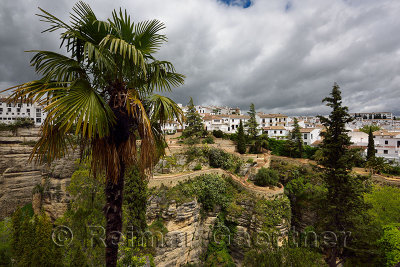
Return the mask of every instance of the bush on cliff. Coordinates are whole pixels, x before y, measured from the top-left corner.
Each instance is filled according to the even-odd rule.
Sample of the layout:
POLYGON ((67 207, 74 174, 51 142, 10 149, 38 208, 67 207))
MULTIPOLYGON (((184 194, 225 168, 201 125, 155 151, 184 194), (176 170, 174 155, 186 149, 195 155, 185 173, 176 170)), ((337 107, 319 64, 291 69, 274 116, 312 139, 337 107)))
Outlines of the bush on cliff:
POLYGON ((260 168, 262 169, 259 169, 255 177, 254 183, 258 186, 266 187, 267 186, 277 186, 279 181, 279 175, 277 171, 269 169, 264 168, 260 168))

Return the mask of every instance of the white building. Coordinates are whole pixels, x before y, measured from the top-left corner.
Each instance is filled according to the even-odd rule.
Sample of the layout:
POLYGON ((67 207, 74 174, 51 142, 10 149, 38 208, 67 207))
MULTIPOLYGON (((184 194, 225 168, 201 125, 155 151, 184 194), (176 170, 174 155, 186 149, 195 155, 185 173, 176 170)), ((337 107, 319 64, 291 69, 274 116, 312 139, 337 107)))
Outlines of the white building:
POLYGON ((225 133, 236 133, 237 130, 240 124, 241 120, 243 124, 243 127, 250 117, 246 115, 205 115, 203 118, 204 123, 207 131, 221 130, 225 133))
POLYGON ((271 114, 257 113, 256 115, 257 123, 259 124, 261 128, 275 126, 284 126, 282 127, 288 126, 288 122, 291 121, 288 117, 288 116, 281 114, 271 114))
POLYGON ((287 138, 289 131, 288 129, 283 126, 277 125, 279 126, 267 126, 262 128, 264 133, 268 134, 268 137, 278 139, 287 139, 287 138))
POLYGON ((350 115, 357 119, 393 119, 393 114, 390 112, 365 112, 363 113, 351 113, 350 115))
POLYGON ((390 161, 393 161, 400 162, 400 132, 375 131, 377 132, 372 133, 374 134, 374 140, 376 152, 376 156, 385 158, 386 159, 390 161))
POLYGON ((0 97, 0 123, 11 123, 15 122, 17 118, 29 118, 38 126, 42 124, 47 114, 43 111, 43 107, 35 103, 31 103, 23 101, 16 103, 7 103, 6 98, 4 97, 0 97))
POLYGON ((320 134, 321 130, 320 128, 301 128, 300 131, 302 135, 303 143, 306 145, 315 145, 317 141, 321 140, 320 134))
POLYGON ((355 130, 351 132, 348 132, 348 136, 351 138, 351 142, 356 146, 367 146, 368 144, 368 134, 364 133, 366 132, 357 131, 359 130, 355 130))

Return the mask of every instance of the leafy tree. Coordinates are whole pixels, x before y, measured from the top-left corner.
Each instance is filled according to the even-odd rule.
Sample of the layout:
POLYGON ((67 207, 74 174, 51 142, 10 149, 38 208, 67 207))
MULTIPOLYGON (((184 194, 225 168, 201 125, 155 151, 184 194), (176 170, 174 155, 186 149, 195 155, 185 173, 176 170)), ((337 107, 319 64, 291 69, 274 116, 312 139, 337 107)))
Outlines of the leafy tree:
POLYGON ((369 134, 370 131, 375 132, 375 131, 379 131, 381 128, 379 126, 375 125, 364 125, 363 127, 359 129, 360 131, 365 133, 368 134, 369 134))
POLYGON ((90 175, 90 165, 87 163, 81 163, 79 167, 73 174, 70 182, 67 188, 67 193, 71 196, 71 201, 68 209, 63 216, 56 221, 56 225, 66 225, 73 231, 74 237, 71 243, 65 253, 65 265, 78 266, 84 266, 88 263, 99 266, 104 265, 104 245, 100 239, 103 235, 102 229, 98 228, 106 225, 105 219, 102 211, 106 201, 104 195, 105 185, 98 179, 94 179, 93 175, 90 175), (91 228, 87 226, 95 226, 95 228, 91 228), (96 236, 93 239, 93 234, 96 236), (91 241, 93 240, 93 245, 91 241))
POLYGON ((241 120, 237 131, 237 149, 240 154, 245 154, 246 152, 246 142, 244 130, 242 121, 241 120))
POLYGON ((367 157, 367 161, 369 160, 373 160, 375 156, 375 151, 374 138, 373 134, 372 125, 369 129, 368 136, 368 142, 367 157))
POLYGON ((379 243, 384 253, 385 259, 385 266, 391 267, 392 266, 396 266, 399 264, 400 260, 400 224, 398 223, 396 224, 391 224, 384 227, 384 233, 382 237, 379 241, 379 243))
POLYGON ((45 214, 30 216, 30 214, 24 213, 21 209, 17 209, 14 213, 12 219, 12 237, 11 241, 12 253, 12 260, 16 266, 62 266, 62 259, 61 248, 56 246, 52 239, 52 225, 50 219, 45 214))
POLYGON ((269 169, 262 167, 263 168, 259 169, 255 177, 254 183, 259 186, 264 186, 262 187, 269 186, 276 186, 278 183, 279 179, 279 175, 277 171, 270 169, 269 169))
POLYGON ((250 108, 249 112, 248 110, 248 114, 250 117, 248 121, 247 121, 245 125, 247 128, 247 132, 251 138, 255 139, 257 137, 258 133, 258 125, 256 117, 256 112, 255 107, 253 103, 251 103, 250 108))
POLYGON ((192 137, 190 138, 194 138, 202 136, 204 125, 203 127, 203 122, 198 112, 197 112, 193 103, 193 99, 191 97, 190 100, 188 104, 188 110, 186 114, 186 122, 187 126, 183 132, 183 136, 187 138, 192 137))
POLYGON ((181 122, 183 114, 178 105, 168 98, 154 93, 156 91, 170 91, 172 87, 183 84, 184 76, 175 72, 174 66, 170 62, 156 60, 153 55, 166 40, 166 36, 158 32, 164 29, 164 24, 156 20, 133 23, 126 11, 113 11, 111 18, 105 21, 99 20, 89 6, 81 1, 74 6, 70 23, 63 22, 53 15, 41 9, 41 20, 50 24, 46 32, 61 31, 61 46, 65 46, 68 55, 47 51, 36 50, 31 62, 41 79, 25 83, 8 89, 15 89, 9 99, 16 102, 22 99, 39 102, 44 105, 44 110, 48 115, 42 125, 41 136, 32 151, 31 158, 36 157, 39 162, 50 162, 65 155, 73 144, 67 141, 72 135, 81 138, 83 144, 87 144, 84 155, 91 156, 92 169, 95 174, 104 172, 106 176, 106 204, 104 208, 106 219, 106 266, 116 266, 119 236, 114 234, 122 231, 122 201, 125 169, 135 161, 140 162, 140 169, 144 173, 151 168, 158 159, 165 146, 161 129, 161 125, 176 118, 181 122), (136 148, 136 139, 141 139, 140 154, 136 148))
MULTIPOLYGON (((324 167, 324 174, 323 178, 328 190, 326 198, 327 205, 323 210, 324 215, 323 226, 324 231, 328 230, 337 233, 349 231, 355 232, 359 224, 365 223, 358 215, 366 213, 367 207, 363 199, 363 195, 367 190, 365 183, 366 177, 357 176, 353 176, 349 173, 354 165, 352 153, 349 149, 351 143, 345 127, 346 123, 353 121, 348 112, 348 108, 342 106, 341 93, 339 86, 335 83, 330 96, 323 99, 323 102, 327 102, 327 106, 331 107, 332 111, 328 117, 319 116, 322 123, 326 128, 326 132, 321 133, 323 140, 321 147, 323 156, 320 162, 324 167)), ((344 259, 347 247, 343 247, 343 242, 331 242, 324 249, 326 257, 326 262, 331 266, 336 266, 336 262, 337 258, 344 259)))
POLYGON ((400 189, 396 187, 388 186, 375 186, 371 192, 365 195, 365 201, 373 207, 368 211, 376 221, 381 225, 385 225, 393 223, 400 222, 400 189))
POLYGON ((213 133, 214 137, 219 138, 223 138, 224 136, 224 132, 220 130, 213 130, 212 135, 213 133))
POLYGON ((213 148, 208 152, 209 162, 210 166, 214 168, 222 168, 226 170, 232 167, 233 163, 232 159, 230 154, 220 149, 213 148))

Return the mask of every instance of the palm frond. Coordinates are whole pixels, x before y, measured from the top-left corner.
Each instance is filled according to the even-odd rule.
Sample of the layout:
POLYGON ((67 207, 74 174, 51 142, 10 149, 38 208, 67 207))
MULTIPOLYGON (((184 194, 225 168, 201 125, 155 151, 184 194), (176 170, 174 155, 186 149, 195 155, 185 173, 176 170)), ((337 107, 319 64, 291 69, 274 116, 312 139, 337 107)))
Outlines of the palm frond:
POLYGON ((166 61, 154 61, 147 65, 147 71, 148 75, 147 80, 147 86, 155 89, 158 91, 171 91, 172 87, 177 87, 183 84, 185 76, 181 74, 175 72, 175 70, 173 66, 170 62, 166 61))
POLYGON ((158 122, 162 125, 167 122, 172 121, 176 119, 181 125, 184 120, 184 114, 181 108, 171 99, 167 97, 156 94, 154 94, 149 97, 149 100, 152 114, 151 119, 158 122))
POLYGON ((135 27, 135 32, 134 30, 135 35, 133 40, 133 44, 146 54, 149 54, 157 52, 163 43, 167 41, 167 37, 162 34, 158 34, 159 31, 165 29, 165 25, 161 22, 157 20, 148 20, 150 21, 145 21, 137 23, 135 27))
POLYGON ((41 130, 39 139, 33 148, 29 159, 31 162, 34 158, 36 162, 41 164, 46 163, 51 163, 53 160, 62 158, 68 154, 68 150, 73 146, 69 139, 71 138, 67 135, 65 129, 57 125, 52 124, 50 119, 46 118, 41 130))
POLYGON ((142 72, 146 72, 145 60, 143 55, 141 51, 139 50, 133 45, 120 38, 116 37, 112 35, 107 35, 100 43, 100 49, 108 49, 112 53, 121 56, 121 60, 130 62, 135 65, 141 68, 142 72))
POLYGON ((86 72, 81 67, 78 61, 63 55, 54 52, 48 51, 31 50, 30 52, 37 52, 31 59, 32 66, 34 66, 37 73, 43 75, 45 80, 50 81, 65 81, 63 82, 73 81, 80 77, 81 78, 86 78, 86 72))
POLYGON ((87 80, 78 80, 70 86, 68 90, 61 91, 56 95, 49 99, 49 103, 44 109, 48 114, 48 118, 65 129, 67 131, 76 123, 76 130, 75 135, 81 134, 84 138, 101 138, 108 135, 111 127, 115 122, 114 116, 111 109, 91 86, 87 80))

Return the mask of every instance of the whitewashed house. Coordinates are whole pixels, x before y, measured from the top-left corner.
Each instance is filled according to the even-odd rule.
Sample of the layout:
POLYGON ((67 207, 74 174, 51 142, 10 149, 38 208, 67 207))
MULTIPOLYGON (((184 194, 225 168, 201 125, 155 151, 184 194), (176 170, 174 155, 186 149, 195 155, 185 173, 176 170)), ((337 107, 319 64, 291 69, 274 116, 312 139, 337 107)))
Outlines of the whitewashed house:
POLYGON ((240 124, 240 121, 242 121, 244 129, 246 129, 246 127, 245 125, 250 118, 250 116, 246 115, 229 115, 229 120, 228 133, 236 133, 238 128, 240 124))
POLYGON ((350 138, 351 138, 351 142, 356 146, 364 146, 368 145, 368 134, 365 133, 358 130, 352 130, 354 131, 350 132, 347 133, 350 138))
POLYGON ((321 140, 320 134, 321 130, 320 128, 302 128, 301 127, 300 132, 302 135, 303 143, 306 145, 315 145, 320 140, 321 140))
POLYGON ((262 128, 264 133, 268 134, 268 137, 278 139, 287 139, 287 138, 289 131, 283 126, 267 126, 262 128))
POLYGON ((376 156, 385 158, 386 159, 390 161, 400 162, 400 132, 377 131, 373 133, 374 135, 374 140, 376 152, 376 156))

